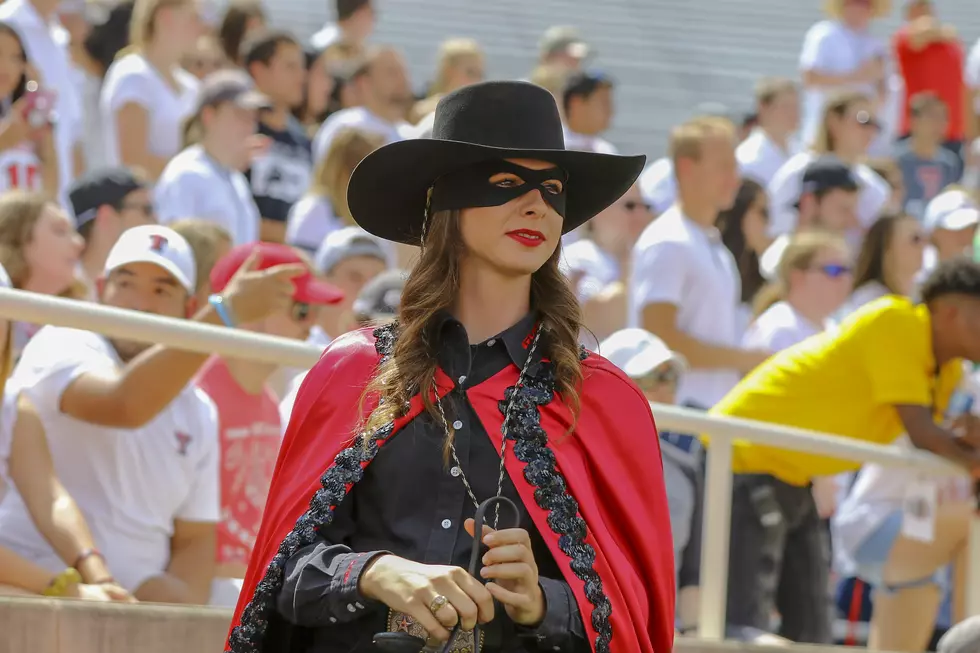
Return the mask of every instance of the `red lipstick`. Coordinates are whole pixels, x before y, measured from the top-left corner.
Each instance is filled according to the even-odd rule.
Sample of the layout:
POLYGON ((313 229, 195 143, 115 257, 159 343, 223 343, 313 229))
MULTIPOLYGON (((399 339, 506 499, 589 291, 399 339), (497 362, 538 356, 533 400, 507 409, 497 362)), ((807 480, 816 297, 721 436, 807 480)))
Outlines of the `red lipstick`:
POLYGON ((505 234, 522 245, 529 247, 537 247, 544 243, 546 239, 544 235, 538 231, 526 229, 518 229, 505 234))

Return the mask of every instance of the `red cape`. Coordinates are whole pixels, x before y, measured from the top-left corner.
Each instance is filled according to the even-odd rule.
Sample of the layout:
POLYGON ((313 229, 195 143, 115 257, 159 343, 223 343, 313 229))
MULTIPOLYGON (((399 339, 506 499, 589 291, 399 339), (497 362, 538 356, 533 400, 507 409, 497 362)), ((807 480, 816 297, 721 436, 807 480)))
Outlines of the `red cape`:
MULTIPOLYGON (((657 433, 648 402, 628 377, 602 357, 591 353, 585 361, 580 413, 574 433, 566 434, 572 415, 559 399, 540 407, 541 425, 551 437, 548 445, 588 527, 585 541, 596 550, 594 569, 611 606, 612 651, 627 653, 669 653, 673 646, 675 594, 673 548, 657 433)), ((362 329, 336 339, 309 373, 301 386, 279 455, 261 525, 232 623, 232 630, 242 622, 242 614, 280 546, 309 507, 312 496, 321 487, 320 478, 339 452, 351 445, 361 414, 356 410, 364 387, 377 369, 379 359, 371 329, 362 329)), ((586 596, 585 583, 570 569, 569 558, 559 547, 559 536, 548 526, 547 513, 536 504, 533 487, 524 479, 524 464, 509 451, 505 465, 518 493, 574 593, 583 618, 586 634, 595 651, 597 634, 593 606, 586 596)), ((517 382, 518 368, 511 366, 466 394, 497 447, 503 418, 497 405, 507 388, 517 382)), ((392 436, 424 409, 419 396, 413 399, 409 413, 395 422, 392 436)), ((440 395, 452 390, 453 382, 440 372, 436 377, 440 395)), ((242 645, 239 650, 261 650, 242 645)))

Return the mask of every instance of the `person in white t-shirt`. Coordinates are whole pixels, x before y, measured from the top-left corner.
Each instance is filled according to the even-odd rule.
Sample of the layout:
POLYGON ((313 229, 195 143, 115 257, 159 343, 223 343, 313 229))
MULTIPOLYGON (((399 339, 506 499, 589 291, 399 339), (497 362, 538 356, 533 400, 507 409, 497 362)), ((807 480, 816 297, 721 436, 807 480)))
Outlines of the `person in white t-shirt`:
POLYGON ((632 247, 653 218, 649 205, 643 200, 638 185, 634 184, 621 198, 590 221, 581 238, 563 249, 560 265, 564 273, 572 280, 583 311, 583 322, 596 338, 600 340, 625 326, 627 301, 626 282, 628 280, 632 247))
MULTIPOLYGON (((12 380, 35 408, 47 435, 57 475, 82 509, 96 542, 120 583, 140 600, 184 603, 207 603, 214 561, 214 529, 218 514, 218 453, 214 406, 199 392, 188 385, 208 355, 118 339, 75 329, 50 326, 43 328, 25 351, 12 380)), ((194 311, 195 263, 188 244, 175 231, 148 224, 125 231, 111 251, 98 287, 102 304, 179 318, 194 311)), ((250 259, 224 291, 193 317, 196 321, 220 325, 231 314, 244 321, 255 321, 292 303, 293 283, 289 280, 306 269, 302 266, 281 266, 259 271, 250 259)), ((0 544, 52 572, 63 570, 63 562, 37 532, 19 494, 10 491, 0 506, 0 544)))
POLYGON ((258 241, 261 218, 248 181, 243 172, 250 164, 256 137, 258 111, 271 106, 267 98, 253 89, 250 78, 244 72, 230 69, 215 72, 202 82, 196 110, 185 126, 185 148, 166 165, 155 189, 155 198, 160 222, 165 224, 184 218, 194 217, 212 221, 229 231, 236 245, 258 241))
POLYGON ((326 24, 310 38, 310 44, 316 51, 321 51, 338 44, 342 44, 355 49, 363 49, 365 43, 374 30, 376 19, 375 11, 371 0, 335 0, 336 22, 326 24))
POLYGON ((928 235, 929 243, 925 252, 925 258, 920 278, 926 275, 939 263, 962 256, 973 256, 974 241, 980 221, 980 207, 970 194, 958 186, 950 186, 930 201, 925 210, 923 222, 923 227, 928 235))
POLYGON ((734 125, 722 118, 697 118, 675 128, 671 134, 670 153, 676 175, 679 202, 645 228, 634 248, 629 290, 628 326, 641 327, 663 339, 669 347, 686 358, 691 368, 678 389, 678 402, 707 409, 720 399, 748 372, 767 357, 767 352, 743 350, 739 345, 738 314, 740 287, 736 264, 714 225, 719 212, 731 206, 739 188, 734 125))
POLYGON ((76 170, 75 161, 81 160, 80 133, 82 120, 80 99, 75 85, 67 46, 69 37, 55 14, 59 3, 53 0, 8 0, 0 5, 0 22, 11 26, 17 30, 29 61, 39 76, 38 82, 41 87, 55 92, 54 111, 58 118, 54 125, 54 152, 57 168, 58 193, 62 192, 74 177, 76 170))
POLYGON ((803 177, 808 166, 817 158, 831 153, 850 168, 860 187, 857 206, 858 224, 855 234, 865 230, 878 218, 890 199, 891 190, 887 182, 863 162, 870 144, 878 132, 879 127, 871 101, 865 94, 858 92, 844 92, 834 96, 826 103, 822 125, 810 149, 795 155, 778 170, 768 186, 770 201, 770 234, 774 237, 790 233, 797 227, 797 204, 802 191, 803 177))
POLYGON ((200 29, 197 5, 191 0, 140 0, 134 6, 130 32, 130 47, 110 67, 103 82, 100 101, 102 118, 106 131, 106 160, 109 165, 125 165, 142 169, 152 180, 157 178, 171 157, 181 149, 181 125, 193 111, 198 91, 198 80, 179 66, 181 59, 194 48, 200 29))
POLYGON ((412 127, 404 118, 413 100, 407 69, 402 55, 395 49, 389 47, 373 48, 356 67, 348 83, 353 86, 361 105, 338 111, 330 116, 322 125, 314 138, 313 147, 314 162, 318 162, 324 158, 329 150, 332 140, 341 129, 352 127, 381 135, 389 143, 413 137, 412 127))
POLYGON ((804 38, 799 64, 803 79, 804 93, 802 136, 804 143, 810 144, 818 133, 826 103, 834 92, 845 90, 861 91, 878 102, 884 99, 886 92, 886 45, 869 31, 872 20, 887 14, 891 4, 885 0, 828 0, 826 8, 829 19, 818 22, 811 27, 804 38))
POLYGON ((566 149, 588 151, 597 153, 616 154, 617 150, 612 144, 599 136, 610 127, 614 112, 613 101, 614 84, 612 79, 603 73, 590 71, 572 73, 566 81, 562 97, 564 138, 566 149))
POLYGON ((742 178, 751 178, 766 187, 781 166, 785 164, 793 153, 793 137, 799 127, 800 113, 799 91, 795 82, 786 78, 763 78, 756 86, 755 93, 757 125, 737 148, 736 153, 742 178))
POLYGON ((362 159, 385 143, 384 136, 354 128, 344 128, 336 134, 325 157, 319 161, 315 169, 309 190, 290 210, 286 224, 285 242, 313 254, 328 235, 337 230, 354 224, 347 202, 347 188, 353 170, 362 159))

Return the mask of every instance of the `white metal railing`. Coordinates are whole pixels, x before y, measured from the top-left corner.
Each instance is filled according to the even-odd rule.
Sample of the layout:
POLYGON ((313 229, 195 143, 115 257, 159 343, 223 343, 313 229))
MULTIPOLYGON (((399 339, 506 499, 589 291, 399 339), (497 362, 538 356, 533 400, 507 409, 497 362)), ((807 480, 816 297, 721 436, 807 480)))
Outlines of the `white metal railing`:
MULTIPOLYGON (((712 445, 708 448, 701 569, 700 637, 713 640, 723 639, 725 630, 732 481, 732 442, 736 439, 861 462, 873 462, 888 466, 909 467, 943 474, 964 474, 961 469, 942 459, 928 453, 862 442, 842 437, 734 418, 723 418, 675 406, 652 404, 659 428, 676 432, 710 435, 712 445)), ((20 291, 0 288, 0 316, 9 319, 71 327, 98 332, 111 337, 163 344, 187 350, 304 368, 312 366, 321 354, 322 348, 281 338, 20 291)), ((967 611, 973 615, 980 615, 980 518, 973 517, 970 531, 970 549, 967 591, 967 611)))

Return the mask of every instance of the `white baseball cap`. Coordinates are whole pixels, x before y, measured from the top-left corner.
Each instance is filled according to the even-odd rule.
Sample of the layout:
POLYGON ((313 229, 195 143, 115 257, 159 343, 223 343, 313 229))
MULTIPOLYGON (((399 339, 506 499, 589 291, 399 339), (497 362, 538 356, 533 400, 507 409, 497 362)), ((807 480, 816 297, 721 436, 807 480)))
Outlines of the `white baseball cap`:
POLYGON ((939 229, 958 231, 972 227, 980 223, 980 208, 969 194, 961 190, 949 190, 938 195, 930 201, 926 207, 924 215, 924 226, 929 232, 939 229))
POLYGON ((637 328, 627 328, 615 332, 600 343, 598 352, 633 379, 641 378, 649 374, 664 363, 671 363, 682 373, 687 367, 686 360, 679 354, 671 350, 662 339, 643 329, 637 328))
POLYGON ((195 293, 196 284, 196 264, 190 245, 181 235, 169 228, 157 225, 142 225, 125 230, 121 235, 107 257, 104 270, 106 275, 119 267, 134 263, 151 263, 159 266, 168 272, 190 293, 195 293))

